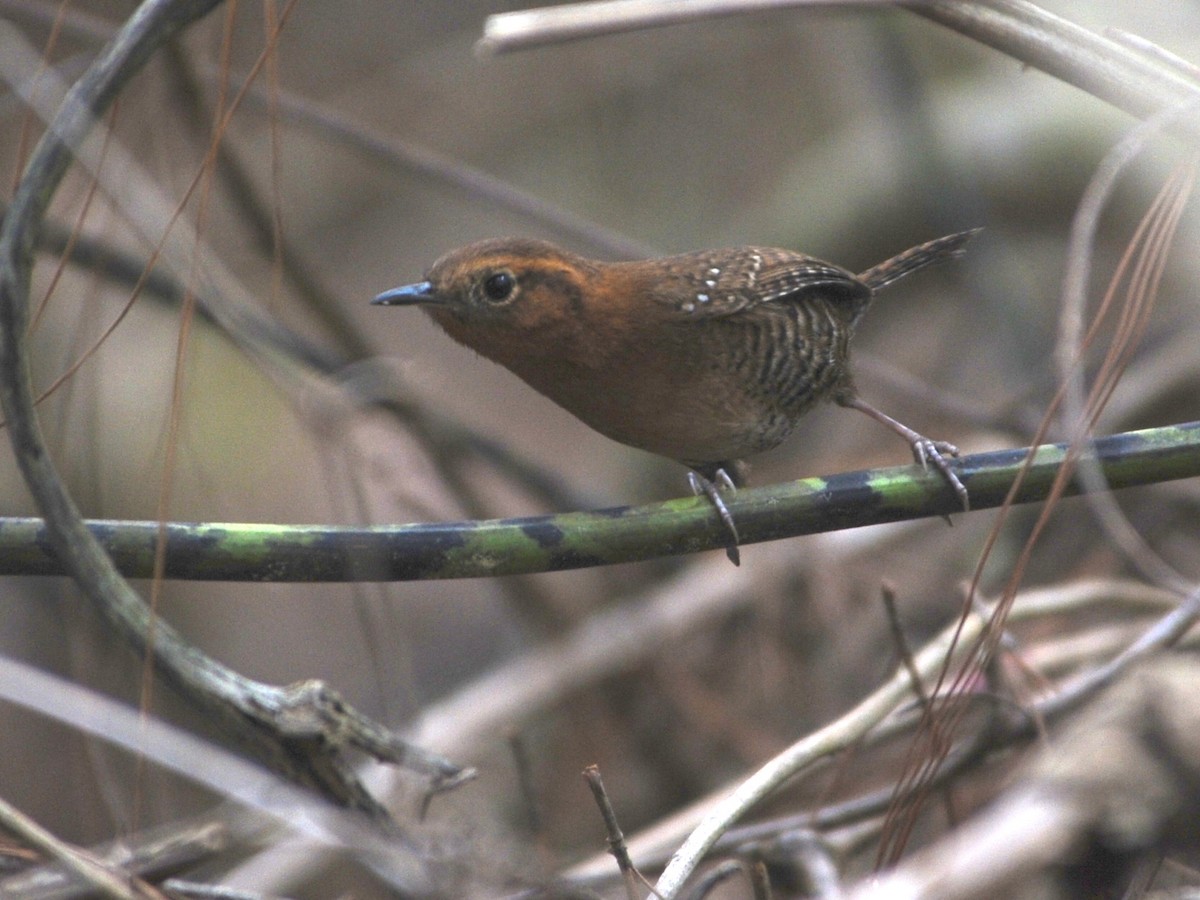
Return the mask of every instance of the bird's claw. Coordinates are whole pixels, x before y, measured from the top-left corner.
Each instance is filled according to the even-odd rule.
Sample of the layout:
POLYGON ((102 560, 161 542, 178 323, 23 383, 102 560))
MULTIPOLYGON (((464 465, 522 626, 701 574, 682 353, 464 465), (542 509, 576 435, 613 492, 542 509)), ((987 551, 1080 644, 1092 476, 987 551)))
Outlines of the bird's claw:
POLYGON ((960 449, 950 442, 933 440, 919 435, 912 443, 913 454, 916 461, 927 472, 931 463, 955 491, 965 512, 970 510, 969 494, 966 488, 954 470, 949 458, 958 458, 960 449))
POLYGON ((726 547, 726 555, 735 566, 740 566, 740 553, 738 547, 740 540, 738 532, 732 516, 727 507, 721 494, 722 489, 736 494, 736 487, 728 473, 722 468, 717 468, 713 480, 695 471, 688 471, 688 481, 694 496, 706 496, 715 508, 721 520, 732 539, 732 543, 726 547))

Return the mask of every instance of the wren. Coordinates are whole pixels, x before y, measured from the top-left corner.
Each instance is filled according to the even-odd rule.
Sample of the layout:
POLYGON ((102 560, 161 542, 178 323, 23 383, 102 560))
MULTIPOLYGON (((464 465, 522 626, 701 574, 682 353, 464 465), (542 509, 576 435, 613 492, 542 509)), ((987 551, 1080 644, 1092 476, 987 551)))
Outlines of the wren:
POLYGON ((935 466, 968 509, 968 493, 947 458, 959 454, 954 444, 930 440, 858 398, 849 368, 850 338, 878 290, 912 272, 961 253, 977 229, 939 238, 908 250, 857 275, 845 269, 793 251, 751 246, 711 250, 634 262, 601 262, 580 257, 541 240, 491 239, 453 250, 434 263, 423 281, 381 293, 372 303, 384 305, 421 305, 452 338, 505 367, 597 431, 617 441, 687 465, 692 491, 710 498, 732 539, 727 554, 737 564, 738 530, 720 494, 742 483, 743 458, 775 447, 794 430, 801 417, 818 402, 829 401, 863 412, 902 435, 923 467, 935 466))

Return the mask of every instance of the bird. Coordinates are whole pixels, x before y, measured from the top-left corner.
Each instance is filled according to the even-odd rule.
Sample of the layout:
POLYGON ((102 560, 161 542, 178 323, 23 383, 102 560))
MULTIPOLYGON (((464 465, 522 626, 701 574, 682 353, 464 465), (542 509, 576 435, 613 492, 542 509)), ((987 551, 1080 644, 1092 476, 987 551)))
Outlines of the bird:
POLYGON ((525 238, 489 239, 452 250, 433 263, 421 281, 382 292, 371 302, 377 306, 420 306, 451 338, 504 367, 595 430, 616 441, 684 464, 693 493, 709 498, 729 536, 726 553, 738 565, 740 534, 723 498, 745 482, 744 459, 779 445, 811 408, 824 400, 863 412, 906 439, 918 464, 937 469, 967 510, 970 498, 951 461, 959 449, 950 442, 931 440, 859 398, 850 369, 851 337, 878 291, 910 273, 961 254, 977 228, 919 244, 859 274, 793 250, 751 246, 707 250, 636 261, 605 262, 586 258, 545 241, 525 238))

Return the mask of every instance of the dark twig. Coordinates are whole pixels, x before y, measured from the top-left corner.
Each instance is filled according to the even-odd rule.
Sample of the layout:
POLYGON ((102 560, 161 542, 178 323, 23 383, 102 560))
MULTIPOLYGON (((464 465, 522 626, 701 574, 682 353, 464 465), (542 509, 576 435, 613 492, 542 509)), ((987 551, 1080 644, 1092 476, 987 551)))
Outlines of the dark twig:
POLYGON ((689 900, 706 900, 718 886, 740 874, 744 876, 749 884, 753 900, 770 900, 772 895, 769 877, 765 864, 759 860, 730 859, 718 864, 703 874, 689 894, 689 900))
POLYGON ((539 811, 536 786, 527 744, 520 732, 514 729, 508 736, 508 743, 517 777, 518 788, 530 833, 538 836, 542 831, 542 823, 539 811))
POLYGON ((616 815, 604 787, 598 766, 593 764, 586 767, 582 773, 591 791, 599 809, 606 828, 609 851, 615 858, 624 883, 628 900, 638 900, 638 885, 641 878, 630 859, 624 836, 617 821, 616 815))
POLYGON ((885 581, 881 586, 881 598, 898 656, 911 679, 914 693, 918 698, 922 706, 927 706, 929 701, 928 695, 922 682, 898 613, 894 586, 885 581))
POLYGON ((752 892, 753 900, 771 900, 772 894, 769 873, 765 864, 762 860, 755 860, 747 865, 747 870, 752 892))
POLYGON ((731 859, 722 862, 708 870, 700 877, 688 895, 688 900, 706 900, 718 886, 743 872, 745 867, 741 860, 731 859))
POLYGON ((813 900, 838 900, 842 895, 839 872, 829 846, 817 832, 807 828, 803 828, 780 834, 767 851, 769 857, 784 856, 789 864, 799 869, 804 879, 804 895, 813 900))

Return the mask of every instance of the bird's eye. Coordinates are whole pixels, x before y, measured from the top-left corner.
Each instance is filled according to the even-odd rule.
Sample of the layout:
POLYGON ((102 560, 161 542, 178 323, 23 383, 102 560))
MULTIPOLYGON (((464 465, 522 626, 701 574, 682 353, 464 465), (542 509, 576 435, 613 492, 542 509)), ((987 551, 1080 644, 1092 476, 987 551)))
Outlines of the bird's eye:
POLYGON ((510 298, 514 293, 516 286, 516 280, 512 273, 505 271, 501 271, 488 276, 483 283, 483 291, 488 300, 495 302, 501 302, 510 298))

